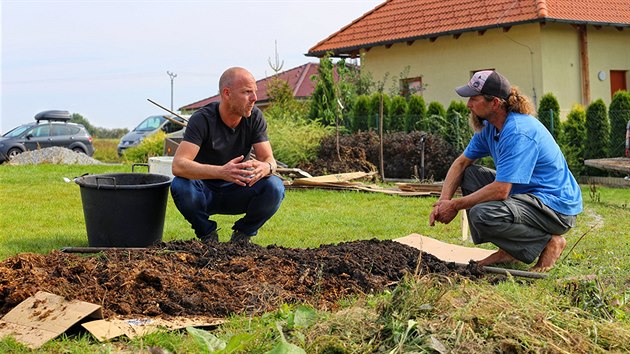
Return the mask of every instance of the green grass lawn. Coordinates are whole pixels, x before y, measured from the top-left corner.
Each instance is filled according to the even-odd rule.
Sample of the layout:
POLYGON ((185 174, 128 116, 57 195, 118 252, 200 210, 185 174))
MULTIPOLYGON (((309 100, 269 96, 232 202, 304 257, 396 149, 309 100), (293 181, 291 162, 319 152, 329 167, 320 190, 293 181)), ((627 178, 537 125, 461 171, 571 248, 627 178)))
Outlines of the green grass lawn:
MULTIPOLYGON (((585 211, 578 219, 578 226, 569 232, 567 249, 547 279, 534 282, 510 281, 498 285, 422 277, 410 283, 402 282, 395 291, 360 300, 348 300, 346 311, 357 311, 362 314, 318 313, 318 324, 284 333, 290 340, 309 352, 320 352, 334 345, 348 352, 383 352, 402 347, 402 352, 427 348, 428 335, 437 337, 455 352, 466 352, 465 345, 478 352, 515 348, 517 352, 630 352, 630 190, 598 187, 593 194, 587 185, 583 187, 585 211), (363 335, 380 336, 389 335, 378 340, 387 350, 375 350, 363 335), (406 329, 411 320, 419 324, 407 333, 406 329), (494 346, 488 344, 500 337, 503 342, 494 346), (432 311, 418 309, 423 303, 432 311), (321 338, 328 338, 327 346, 321 344, 321 338), (537 322, 542 328, 532 328, 537 322)), ((435 198, 413 198, 370 193, 317 190, 288 190, 280 210, 260 231, 254 242, 263 245, 275 244, 287 247, 309 248, 347 241, 367 239, 393 239, 415 232, 451 243, 472 246, 462 239, 459 217, 450 225, 428 226, 428 216, 435 198)), ((0 261, 23 252, 45 253, 68 246, 88 246, 79 186, 63 180, 87 173, 131 172, 130 165, 59 166, 55 165, 21 166, 0 165, 0 261)), ((212 334, 226 342, 240 332, 255 336, 241 352, 265 352, 281 342, 276 323, 289 323, 296 313, 292 306, 256 319, 234 318, 212 334)), ((140 340, 109 344, 106 350, 88 337, 55 340, 44 347, 42 352, 60 352, 113 351, 120 346, 132 351, 156 345, 179 352, 193 352, 198 350, 193 336, 180 332, 152 335, 140 340)), ((177 210, 169 195, 163 237, 165 241, 194 238, 193 231, 177 210)), ((219 216, 218 220, 222 242, 230 237, 232 223, 240 216, 219 216)), ((10 340, 1 340, 0 352, 28 351, 10 340)), ((480 246, 491 249, 491 245, 480 246)))

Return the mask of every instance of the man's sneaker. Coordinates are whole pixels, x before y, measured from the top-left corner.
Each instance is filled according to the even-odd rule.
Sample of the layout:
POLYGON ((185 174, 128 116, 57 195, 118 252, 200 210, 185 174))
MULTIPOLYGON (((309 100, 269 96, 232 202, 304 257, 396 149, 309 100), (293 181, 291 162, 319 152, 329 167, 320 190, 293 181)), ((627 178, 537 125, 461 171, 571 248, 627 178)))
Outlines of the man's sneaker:
POLYGON ((206 235, 200 238, 200 241, 204 243, 205 244, 214 243, 218 243, 219 241, 218 233, 217 230, 214 230, 212 231, 206 235))
POLYGON ((252 236, 246 234, 240 231, 236 230, 234 230, 231 236, 230 242, 235 243, 242 243, 240 244, 250 243, 250 240, 252 236))

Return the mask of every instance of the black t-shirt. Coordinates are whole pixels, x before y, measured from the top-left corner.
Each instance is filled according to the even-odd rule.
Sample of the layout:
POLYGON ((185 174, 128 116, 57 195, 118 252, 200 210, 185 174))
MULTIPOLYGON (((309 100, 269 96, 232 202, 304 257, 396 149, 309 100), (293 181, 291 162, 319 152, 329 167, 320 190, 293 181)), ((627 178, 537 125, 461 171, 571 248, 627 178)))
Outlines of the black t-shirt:
POLYGON ((189 120, 185 130, 183 140, 201 147, 194 160, 200 163, 214 165, 222 165, 236 157, 242 155, 248 160, 252 145, 261 142, 268 141, 266 122, 260 109, 255 106, 250 116, 242 119, 237 127, 233 129, 227 126, 220 118, 218 102, 213 102, 203 107, 194 113, 189 120))

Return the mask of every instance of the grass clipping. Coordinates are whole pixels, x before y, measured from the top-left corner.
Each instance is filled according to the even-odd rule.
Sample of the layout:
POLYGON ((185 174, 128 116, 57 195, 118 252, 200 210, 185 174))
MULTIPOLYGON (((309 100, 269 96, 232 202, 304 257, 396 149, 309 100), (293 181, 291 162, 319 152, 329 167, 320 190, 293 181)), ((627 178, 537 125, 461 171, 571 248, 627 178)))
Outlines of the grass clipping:
POLYGON ((320 352, 335 348, 353 352, 369 351, 398 353, 411 352, 487 353, 506 352, 524 353, 529 352, 569 353, 624 352, 630 351, 630 333, 627 326, 620 326, 610 321, 594 318, 590 314, 566 303, 561 303, 544 288, 517 282, 513 277, 498 285, 474 282, 467 279, 456 279, 438 275, 428 275, 420 277, 410 277, 399 283, 397 287, 370 306, 364 300, 332 315, 327 320, 320 323, 308 334, 311 339, 310 350, 320 352))

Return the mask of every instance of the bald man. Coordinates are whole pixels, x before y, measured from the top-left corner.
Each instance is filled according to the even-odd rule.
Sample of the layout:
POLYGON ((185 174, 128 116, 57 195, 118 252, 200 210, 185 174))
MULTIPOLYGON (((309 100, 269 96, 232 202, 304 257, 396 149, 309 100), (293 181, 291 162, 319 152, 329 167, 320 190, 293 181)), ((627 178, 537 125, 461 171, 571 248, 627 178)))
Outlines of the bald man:
POLYGON ((192 115, 185 130, 183 140, 179 146, 173 159, 172 170, 174 176, 171 186, 171 194, 178 209, 190 224, 197 237, 204 243, 218 242, 217 222, 210 219, 211 215, 222 214, 230 215, 245 214, 232 227, 233 232, 230 241, 236 243, 248 243, 264 223, 272 217, 279 208, 284 197, 284 187, 281 179, 273 174, 277 166, 267 134, 267 125, 262 113, 255 105, 257 86, 253 75, 244 68, 234 67, 224 71, 219 81, 220 101, 211 103, 201 108, 192 115), (249 155, 253 148, 255 158, 249 155))

